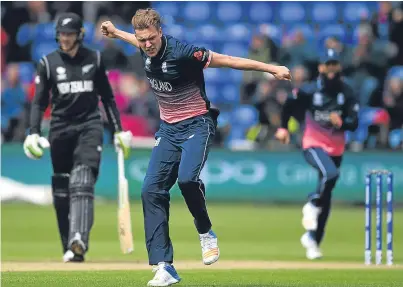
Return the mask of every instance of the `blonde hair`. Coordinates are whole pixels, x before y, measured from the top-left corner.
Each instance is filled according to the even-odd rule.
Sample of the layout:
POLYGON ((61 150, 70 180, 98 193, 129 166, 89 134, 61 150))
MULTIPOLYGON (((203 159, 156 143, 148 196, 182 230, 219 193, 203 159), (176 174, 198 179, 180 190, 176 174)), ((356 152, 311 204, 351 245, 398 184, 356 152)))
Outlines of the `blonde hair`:
POLYGON ((141 30, 149 28, 150 26, 154 26, 157 30, 161 27, 161 18, 158 12, 155 10, 151 8, 146 8, 148 9, 138 9, 132 19, 132 24, 135 30, 141 30))

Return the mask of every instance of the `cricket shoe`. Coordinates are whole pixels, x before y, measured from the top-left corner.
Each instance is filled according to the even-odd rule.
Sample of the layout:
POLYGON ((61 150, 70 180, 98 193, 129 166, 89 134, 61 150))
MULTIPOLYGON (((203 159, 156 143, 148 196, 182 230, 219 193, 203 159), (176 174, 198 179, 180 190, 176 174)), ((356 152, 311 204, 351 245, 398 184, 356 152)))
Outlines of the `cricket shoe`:
POLYGON ((66 251, 66 252, 63 257, 63 260, 65 263, 69 262, 73 262, 80 263, 84 262, 84 256, 82 255, 76 255, 70 250, 66 251))
POLYGON ((86 251, 86 247, 84 243, 81 238, 81 234, 77 232, 71 241, 70 245, 70 249, 75 255, 79 255, 83 256, 84 255, 86 251))
POLYGON ((302 222, 303 227, 308 231, 316 231, 318 224, 318 218, 321 211, 321 208, 317 207, 310 202, 309 202, 304 205, 304 206, 302 210, 303 215, 302 222))
POLYGON ((313 260, 322 258, 324 256, 323 255, 317 243, 311 236, 309 232, 306 232, 301 238, 300 240, 302 245, 306 250, 306 256, 309 260, 313 260))
POLYGON ((203 234, 199 234, 200 241, 202 249, 202 251, 203 263, 206 265, 210 265, 214 263, 219 260, 220 252, 218 246, 217 237, 214 232, 211 230, 207 233, 203 234))
POLYGON ((177 273, 173 265, 164 262, 160 262, 157 266, 153 268, 153 272, 155 272, 156 273, 153 279, 148 282, 147 286, 151 286, 155 287, 162 286, 169 286, 178 283, 181 279, 177 273))

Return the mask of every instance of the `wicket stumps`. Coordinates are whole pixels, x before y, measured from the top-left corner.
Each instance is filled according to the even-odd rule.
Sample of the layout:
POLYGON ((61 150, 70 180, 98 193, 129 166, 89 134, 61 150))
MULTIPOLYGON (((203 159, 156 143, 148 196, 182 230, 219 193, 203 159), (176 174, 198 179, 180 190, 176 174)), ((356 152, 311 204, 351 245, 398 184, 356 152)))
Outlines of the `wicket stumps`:
POLYGON ((376 246, 375 261, 376 265, 382 264, 382 224, 383 202, 383 177, 386 177, 387 181, 386 204, 387 213, 386 216, 386 227, 387 231, 386 242, 387 247, 386 256, 386 265, 393 265, 393 173, 386 170, 373 170, 367 173, 365 180, 366 185, 365 190, 365 264, 369 266, 372 262, 372 240, 371 242, 372 224, 371 216, 372 210, 372 180, 373 176, 376 176, 376 197, 375 201, 376 205, 376 246))

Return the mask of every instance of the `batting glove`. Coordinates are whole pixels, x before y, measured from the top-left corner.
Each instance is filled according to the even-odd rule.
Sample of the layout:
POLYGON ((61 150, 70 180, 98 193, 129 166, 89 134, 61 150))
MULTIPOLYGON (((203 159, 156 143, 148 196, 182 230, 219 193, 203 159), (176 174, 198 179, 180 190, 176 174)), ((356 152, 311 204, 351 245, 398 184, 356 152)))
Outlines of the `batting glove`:
POLYGON ((114 138, 114 143, 116 150, 122 149, 124 154, 125 159, 127 159, 129 157, 131 149, 131 147, 133 136, 131 132, 132 131, 126 131, 122 132, 119 132, 115 133, 114 138))
POLYGON ((40 159, 43 155, 43 149, 51 147, 50 146, 49 141, 45 138, 44 137, 40 137, 39 134, 32 134, 27 136, 25 140, 23 145, 24 151, 27 157, 28 157, 35 160, 40 159))

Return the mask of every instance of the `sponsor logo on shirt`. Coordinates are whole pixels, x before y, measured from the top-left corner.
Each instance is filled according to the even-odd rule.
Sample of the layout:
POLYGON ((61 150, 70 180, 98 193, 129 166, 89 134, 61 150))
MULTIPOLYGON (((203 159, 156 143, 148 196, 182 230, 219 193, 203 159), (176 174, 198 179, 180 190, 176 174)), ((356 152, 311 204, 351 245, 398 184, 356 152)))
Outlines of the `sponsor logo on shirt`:
POLYGON ((171 92, 172 90, 172 86, 169 82, 165 82, 151 78, 148 78, 149 81, 152 88, 152 89, 156 90, 160 92, 171 92))
POLYGON ((71 81, 73 82, 58 83, 57 86, 60 95, 71 93, 75 93, 92 92, 93 90, 93 81, 71 81))

